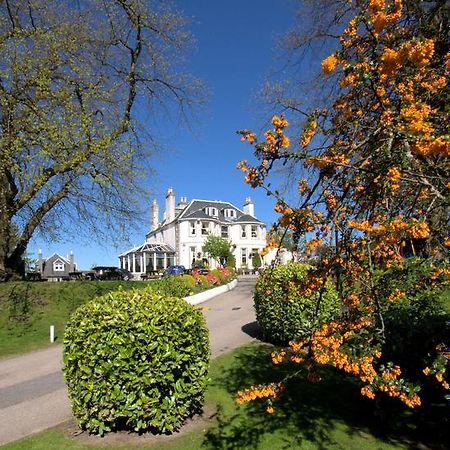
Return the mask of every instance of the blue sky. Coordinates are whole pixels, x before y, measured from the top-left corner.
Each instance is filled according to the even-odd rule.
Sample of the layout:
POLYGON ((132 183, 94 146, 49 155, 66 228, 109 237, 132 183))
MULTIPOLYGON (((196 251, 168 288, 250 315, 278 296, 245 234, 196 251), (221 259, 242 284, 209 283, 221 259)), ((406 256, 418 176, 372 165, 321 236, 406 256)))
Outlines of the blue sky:
POLYGON ((294 0, 249 0, 245 1, 177 0, 174 4, 191 19, 190 29, 196 41, 195 47, 186 62, 188 70, 204 82, 210 93, 208 101, 191 123, 192 131, 174 122, 165 123, 159 126, 157 138, 164 146, 153 162, 156 173, 149 178, 147 187, 154 193, 150 198, 141 200, 149 209, 131 237, 131 241, 123 241, 117 247, 110 242, 86 244, 85 240, 79 242, 76 236, 69 236, 56 244, 35 240, 29 245, 29 251, 34 258, 38 248, 42 248, 45 257, 55 252, 65 255, 72 249, 79 269, 87 269, 94 265, 118 265, 117 255, 131 246, 142 243, 150 221, 150 205, 154 198, 159 202, 161 215, 164 208, 164 199, 167 188, 173 187, 177 201, 181 197, 229 201, 241 208, 246 197, 250 195, 255 204, 255 215, 269 226, 276 218, 273 208, 273 199, 268 198, 262 190, 253 190, 244 183, 242 173, 235 168, 238 160, 251 158, 251 146, 240 142, 236 130, 247 128, 261 131, 264 124, 264 117, 258 109, 256 94, 273 68, 282 65, 277 59, 276 40, 292 26, 295 7, 294 0))

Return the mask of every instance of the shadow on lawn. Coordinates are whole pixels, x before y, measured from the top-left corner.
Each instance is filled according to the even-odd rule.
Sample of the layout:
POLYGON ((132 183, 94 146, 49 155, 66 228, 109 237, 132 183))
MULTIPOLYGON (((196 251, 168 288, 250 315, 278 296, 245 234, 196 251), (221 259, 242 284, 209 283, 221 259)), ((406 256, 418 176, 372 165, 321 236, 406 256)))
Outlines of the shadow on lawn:
MULTIPOLYGON (((380 447, 373 437, 391 444, 401 443, 408 449, 447 448, 435 439, 444 439, 442 424, 436 424, 437 430, 429 429, 421 421, 420 414, 414 414, 397 404, 382 405, 382 409, 375 403, 360 396, 358 385, 354 381, 331 369, 324 369, 322 382, 315 384, 306 381, 301 373, 286 384, 286 390, 274 405, 275 414, 265 413, 266 400, 259 400, 239 407, 238 412, 232 407, 219 409, 218 414, 218 424, 206 434, 203 447, 214 449, 256 449, 264 439, 268 448, 275 450, 301 448, 303 443, 307 449, 311 447, 305 442, 313 443, 318 449, 340 448, 345 449, 352 438, 361 443, 362 448, 375 449, 380 447), (275 446, 269 447, 274 434, 278 436, 275 446)), ((286 374, 297 370, 300 366, 272 365, 270 361, 270 353, 272 349, 264 346, 250 346, 236 352, 236 356, 229 370, 222 371, 215 379, 215 385, 224 387, 233 397, 238 390, 256 384, 279 380, 286 374)))

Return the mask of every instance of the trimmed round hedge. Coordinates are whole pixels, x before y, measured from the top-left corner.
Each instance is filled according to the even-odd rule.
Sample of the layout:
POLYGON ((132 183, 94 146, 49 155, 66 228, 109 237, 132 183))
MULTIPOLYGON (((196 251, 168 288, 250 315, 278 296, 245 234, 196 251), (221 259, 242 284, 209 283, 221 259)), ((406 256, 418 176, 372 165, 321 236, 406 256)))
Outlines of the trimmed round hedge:
POLYGON ((74 414, 81 428, 94 433, 104 434, 105 431, 118 430, 150 431, 158 433, 167 433, 178 429, 187 418, 201 411, 208 379, 209 357, 209 333, 202 314, 182 299, 162 296, 149 288, 126 291, 119 290, 97 298, 78 308, 67 324, 64 339, 64 371, 74 414))
POLYGON ((262 331, 264 339, 273 343, 284 344, 291 340, 300 339, 308 334, 321 323, 333 319, 340 311, 337 293, 330 281, 325 286, 321 301, 318 306, 319 292, 306 296, 301 293, 300 288, 301 283, 311 266, 301 263, 292 262, 286 265, 281 265, 264 271, 258 278, 255 289, 254 299, 257 321, 262 331))

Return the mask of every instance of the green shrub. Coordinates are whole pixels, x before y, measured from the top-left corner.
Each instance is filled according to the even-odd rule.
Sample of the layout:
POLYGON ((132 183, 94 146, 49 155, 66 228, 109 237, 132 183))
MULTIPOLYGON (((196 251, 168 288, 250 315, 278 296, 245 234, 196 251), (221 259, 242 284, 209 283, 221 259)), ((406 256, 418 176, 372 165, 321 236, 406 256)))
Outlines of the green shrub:
POLYGON ((252 264, 253 268, 258 268, 262 266, 262 261, 260 256, 259 253, 255 253, 252 258, 252 264))
POLYGON ((300 285, 307 272, 311 267, 305 264, 297 263, 290 263, 286 265, 277 266, 272 269, 264 271, 257 281, 255 290, 254 299, 257 320, 265 339, 275 343, 285 343, 290 340, 302 338, 321 323, 331 319, 339 313, 339 305, 337 293, 331 283, 326 284, 321 301, 318 305, 319 291, 307 296, 301 294, 300 285))
POLYGON ((180 427, 185 419, 201 410, 206 385, 209 360, 208 332, 204 318, 195 308, 179 298, 161 296, 150 288, 128 291, 121 290, 96 298, 77 309, 67 324, 64 340, 64 372, 75 417, 82 429, 102 434, 106 431, 121 429, 140 431, 149 430, 160 433, 170 432, 180 427))
POLYGON ((219 282, 223 282, 226 278, 226 277, 222 270, 221 270, 217 268, 212 270, 211 269, 210 274, 211 274, 217 278, 218 278, 219 282))
POLYGON ((380 296, 385 328, 385 340, 382 347, 383 358, 388 361, 392 360, 399 364, 404 372, 410 377, 416 376, 417 367, 421 368, 431 366, 436 355, 436 348, 441 343, 449 341, 450 299, 450 289, 443 279, 441 284, 435 287, 431 274, 438 271, 438 266, 432 265, 430 261, 419 258, 405 259, 401 267, 394 267, 378 274, 377 283, 381 291, 390 292, 394 290, 403 293, 394 302, 380 296))
POLYGON ((191 275, 187 274, 184 274, 180 276, 180 278, 186 286, 190 288, 190 290, 194 289, 195 285, 196 287, 196 282, 195 278, 191 275))
POLYGON ((167 276, 160 279, 152 281, 150 285, 154 290, 164 296, 184 297, 188 296, 192 294, 192 288, 188 280, 184 277, 177 275, 179 276, 167 276))
POLYGON ((210 287, 210 284, 206 275, 199 275, 197 279, 198 279, 198 283, 203 287, 210 287))
POLYGON ((231 252, 227 257, 226 263, 227 267, 231 268, 235 268, 236 266, 236 260, 233 254, 231 252))

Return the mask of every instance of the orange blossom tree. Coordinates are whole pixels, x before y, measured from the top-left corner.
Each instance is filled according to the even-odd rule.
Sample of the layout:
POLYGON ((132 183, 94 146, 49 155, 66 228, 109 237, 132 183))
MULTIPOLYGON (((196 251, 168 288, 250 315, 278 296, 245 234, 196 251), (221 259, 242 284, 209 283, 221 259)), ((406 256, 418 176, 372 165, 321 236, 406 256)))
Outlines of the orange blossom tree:
MULTIPOLYGON (((387 361, 383 353, 386 331, 386 310, 414 293, 384 282, 381 274, 394 269, 399 277, 407 265, 406 253, 419 257, 430 269, 422 280, 410 289, 428 288, 437 291, 444 289, 450 272, 446 258, 450 240, 448 235, 449 165, 450 142, 446 101, 449 97, 447 73, 450 69, 448 46, 448 11, 443 1, 420 2, 411 0, 341 0, 352 16, 339 38, 340 48, 321 62, 325 81, 336 84, 332 107, 311 110, 297 144, 286 136, 288 122, 284 116, 273 116, 272 126, 261 139, 249 130, 241 130, 242 139, 253 146, 257 164, 242 161, 237 165, 245 174, 245 181, 254 188, 261 187, 276 198, 275 209, 280 215, 275 227, 289 230, 298 239, 306 234, 308 251, 327 242, 329 252, 322 252, 320 260, 303 283, 304 291, 319 290, 331 276, 336 281, 342 303, 342 312, 336 320, 323 324, 304 340, 272 354, 273 362, 293 361, 306 368, 310 381, 319 381, 318 365, 331 365, 360 379, 362 395, 373 398, 381 392, 398 399, 411 408, 421 405, 419 377, 408 377, 396 361, 387 361), (308 176, 298 180, 298 204, 291 204, 269 185, 268 177, 275 167, 288 161, 302 164, 308 176)), ((432 376, 446 392, 449 388, 446 365, 449 355, 445 342, 434 346, 433 364, 417 368, 416 374, 432 376)), ((283 389, 282 383, 254 387, 238 392, 238 403, 261 397, 269 398, 268 412, 273 412, 272 402, 283 389)))

